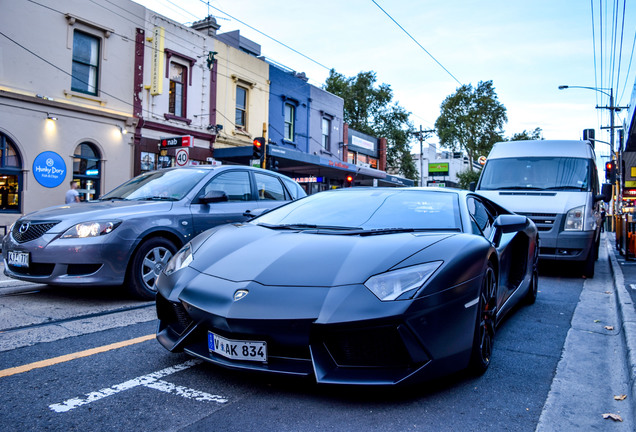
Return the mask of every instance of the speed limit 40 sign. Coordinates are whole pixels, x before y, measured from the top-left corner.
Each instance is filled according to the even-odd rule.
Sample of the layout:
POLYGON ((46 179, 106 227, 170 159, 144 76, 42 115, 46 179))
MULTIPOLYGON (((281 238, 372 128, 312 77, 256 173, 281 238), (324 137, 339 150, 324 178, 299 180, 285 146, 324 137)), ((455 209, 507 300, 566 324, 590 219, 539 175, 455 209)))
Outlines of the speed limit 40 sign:
POLYGON ((189 158, 189 149, 187 148, 181 148, 176 151, 175 156, 176 165, 180 167, 186 166, 188 164, 189 158))

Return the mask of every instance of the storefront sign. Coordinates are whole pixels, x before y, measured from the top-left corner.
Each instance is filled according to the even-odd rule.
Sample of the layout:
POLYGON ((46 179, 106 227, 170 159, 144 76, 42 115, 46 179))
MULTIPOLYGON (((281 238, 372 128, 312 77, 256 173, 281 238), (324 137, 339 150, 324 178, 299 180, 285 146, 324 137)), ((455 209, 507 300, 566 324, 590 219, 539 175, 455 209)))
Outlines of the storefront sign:
POLYGON ((157 95, 162 93, 163 89, 164 58, 164 28, 160 27, 155 27, 153 32, 152 47, 152 61, 151 84, 150 91, 151 95, 157 95))
POLYGON ((66 166, 62 157, 57 153, 50 151, 46 151, 39 154, 35 159, 33 163, 33 173, 35 178, 38 183, 45 187, 52 188, 59 186, 64 181, 66 174, 66 166))
POLYGON ((160 144, 161 148, 166 148, 187 147, 193 147, 193 136, 178 136, 176 137, 161 138, 160 144))
POLYGON ((448 173, 449 169, 449 164, 447 163, 429 163, 428 165, 428 169, 429 173, 448 173))
POLYGON ((354 135, 354 136, 351 137, 351 144, 354 146, 358 147, 372 151, 375 151, 375 145, 374 143, 370 141, 354 135))

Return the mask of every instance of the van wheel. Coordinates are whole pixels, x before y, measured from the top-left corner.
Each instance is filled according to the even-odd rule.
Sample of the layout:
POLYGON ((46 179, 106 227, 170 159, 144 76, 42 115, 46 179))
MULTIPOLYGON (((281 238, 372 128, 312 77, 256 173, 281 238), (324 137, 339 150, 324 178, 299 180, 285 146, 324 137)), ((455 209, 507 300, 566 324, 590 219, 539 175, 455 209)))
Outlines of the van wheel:
POLYGON ((588 253, 588 255, 586 259, 583 264, 583 276, 586 278, 592 278, 594 277, 595 267, 595 256, 594 247, 592 247, 588 253))
POLYGON ((127 282, 127 287, 132 294, 139 299, 148 300, 154 299, 156 295, 156 279, 167 263, 176 251, 175 245, 170 241, 161 237, 155 237, 144 242, 139 246, 132 259, 128 269, 127 282))

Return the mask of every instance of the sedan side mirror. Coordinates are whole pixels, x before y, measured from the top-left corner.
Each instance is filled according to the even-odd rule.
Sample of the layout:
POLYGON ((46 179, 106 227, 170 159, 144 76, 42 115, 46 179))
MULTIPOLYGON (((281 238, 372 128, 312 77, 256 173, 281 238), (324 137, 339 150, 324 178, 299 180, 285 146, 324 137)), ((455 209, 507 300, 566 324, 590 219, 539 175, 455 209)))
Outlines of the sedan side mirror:
POLYGON ((225 202, 229 201, 227 194, 223 191, 215 190, 211 190, 198 200, 200 203, 205 204, 220 202, 225 202))
POLYGON ((498 216, 494 222, 494 234, 493 243, 498 246, 501 239, 502 234, 511 233, 523 230, 526 226, 528 222, 528 218, 525 216, 513 214, 505 214, 498 216))
POLYGON ((602 183, 601 194, 594 197, 595 202, 596 201, 600 201, 601 200, 607 203, 611 200, 613 190, 612 188, 612 184, 607 183, 603 184, 602 183))

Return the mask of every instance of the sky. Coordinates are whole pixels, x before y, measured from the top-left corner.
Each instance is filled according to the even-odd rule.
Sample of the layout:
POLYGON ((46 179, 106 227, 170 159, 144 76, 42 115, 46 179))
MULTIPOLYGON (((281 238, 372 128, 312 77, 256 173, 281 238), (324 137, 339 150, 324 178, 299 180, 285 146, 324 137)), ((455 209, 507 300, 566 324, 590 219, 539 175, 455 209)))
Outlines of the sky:
MULTIPOLYGON (((134 0, 152 10, 186 25, 212 14, 221 26, 219 33, 240 30, 241 35, 261 45, 261 54, 298 72, 305 72, 311 84, 322 86, 331 68, 350 78, 362 71, 375 71, 378 83, 391 85, 395 101, 411 113, 411 120, 416 128, 433 129, 443 101, 463 84, 477 86, 480 81, 492 80, 499 100, 506 107, 508 120, 504 127, 504 136, 541 127, 544 139, 581 139, 583 129, 595 128, 597 140, 610 141, 608 130, 600 130, 601 126, 609 126, 609 110, 595 107, 609 105, 608 97, 599 91, 573 88, 559 91, 559 85, 594 87, 608 93, 613 88, 616 106, 626 106, 630 103, 636 77, 634 46, 636 35, 636 2, 632 0, 447 0, 209 0, 209 6, 205 0, 134 0)), ((616 125, 621 124, 628 114, 626 109, 615 116, 616 125)), ((598 143, 597 154, 607 153, 610 146, 598 143)), ((425 141, 435 145, 439 140, 433 135, 425 141)), ((419 152, 419 143, 413 142, 414 152, 419 152)))

